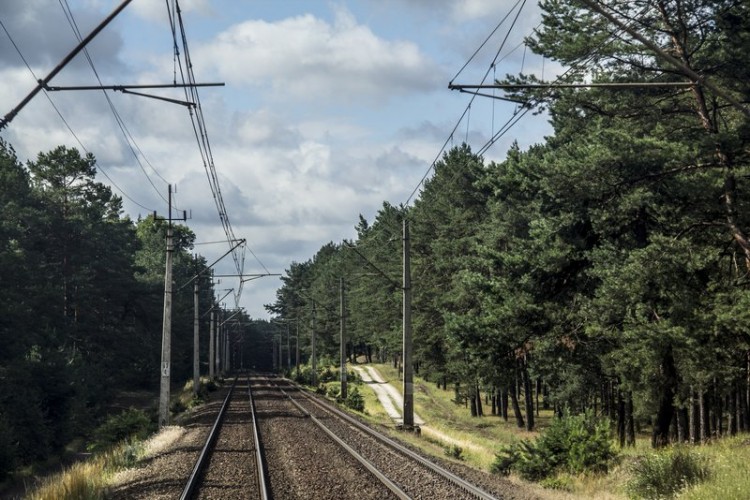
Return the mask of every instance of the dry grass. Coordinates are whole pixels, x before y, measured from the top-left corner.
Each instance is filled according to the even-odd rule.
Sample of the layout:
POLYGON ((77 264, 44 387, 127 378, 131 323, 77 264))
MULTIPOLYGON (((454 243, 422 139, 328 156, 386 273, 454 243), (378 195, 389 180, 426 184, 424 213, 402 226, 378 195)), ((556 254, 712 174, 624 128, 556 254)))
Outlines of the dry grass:
POLYGON ((76 499, 85 500, 102 498, 104 479, 103 471, 104 465, 102 460, 94 460, 75 464, 65 471, 47 479, 34 491, 25 497, 31 500, 55 500, 76 499))

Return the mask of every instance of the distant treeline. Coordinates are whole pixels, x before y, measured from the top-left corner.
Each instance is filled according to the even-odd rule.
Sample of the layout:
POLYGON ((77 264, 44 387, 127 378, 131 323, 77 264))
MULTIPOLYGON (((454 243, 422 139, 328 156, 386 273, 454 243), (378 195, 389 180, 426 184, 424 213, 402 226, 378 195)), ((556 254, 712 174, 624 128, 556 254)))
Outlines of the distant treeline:
MULTIPOLYGON (((14 468, 45 459, 101 422, 114 395, 125 389, 149 389, 158 397, 163 312, 166 222, 150 217, 136 221, 122 215, 121 199, 95 179, 96 167, 93 155, 81 156, 77 150, 60 147, 22 166, 10 145, 0 141, 0 481, 14 468)), ((193 320, 193 287, 177 288, 206 267, 205 259, 190 254, 196 236, 184 225, 175 225, 174 284, 171 379, 177 386, 192 378, 193 320)), ((200 311, 207 312, 215 300, 210 280, 201 279, 200 311)), ((207 361, 208 315, 201 314, 201 360, 207 361)), ((252 330, 247 317, 243 315, 245 329, 252 330)))
MULTIPOLYGON (((629 30, 657 43, 681 64, 668 63, 622 28, 572 2, 542 2, 544 21, 527 44, 535 51, 570 68, 558 83, 589 81, 600 83, 646 83, 650 86, 569 88, 515 90, 508 96, 528 107, 546 110, 555 129, 551 138, 525 151, 513 146, 502 163, 487 162, 464 144, 445 153, 412 206, 399 207, 386 203, 371 223, 360 216, 355 242, 327 243, 310 260, 291 264, 271 310, 281 318, 298 321, 307 332, 315 320, 321 352, 335 357, 338 339, 339 277, 344 277, 349 353, 397 360, 401 350, 401 299, 402 219, 408 219, 411 232, 415 367, 420 375, 441 384, 454 386, 471 401, 473 414, 482 414, 482 393, 491 393, 502 409, 513 408, 518 424, 532 429, 536 401, 560 412, 592 411, 612 417, 621 444, 633 443, 638 428, 650 426, 654 447, 677 441, 699 442, 711 437, 750 429, 750 142, 750 41, 750 6, 742 1, 677 1, 617 2, 617 15, 627 20, 629 30), (697 84, 690 71, 711 82, 697 84)), ((509 83, 540 83, 534 77, 508 77, 509 83)))

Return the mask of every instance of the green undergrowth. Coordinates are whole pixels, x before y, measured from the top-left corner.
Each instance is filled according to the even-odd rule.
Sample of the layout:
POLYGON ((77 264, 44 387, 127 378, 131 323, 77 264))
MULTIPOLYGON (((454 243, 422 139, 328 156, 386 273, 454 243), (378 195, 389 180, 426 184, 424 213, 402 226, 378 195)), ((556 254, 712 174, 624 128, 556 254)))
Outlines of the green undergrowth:
MULTIPOLYGON (((593 437, 574 451, 569 464, 558 466, 548 474, 540 474, 538 482, 524 483, 519 472, 511 471, 510 480, 529 485, 534 491, 545 498, 610 500, 634 498, 653 498, 703 500, 750 499, 750 434, 721 439, 704 446, 652 449, 647 435, 639 435, 635 447, 622 449, 613 444, 607 448, 606 428, 602 423, 598 428, 591 422, 589 428, 593 437), (601 459, 587 462, 592 457, 601 459)), ((415 413, 426 421, 421 436, 395 431, 393 423, 382 408, 373 391, 363 384, 363 393, 367 406, 368 420, 389 429, 391 434, 434 456, 457 461, 488 472, 496 459, 496 453, 524 440, 528 445, 529 458, 533 460, 533 451, 538 451, 536 441, 556 421, 551 411, 541 410, 534 433, 519 429, 511 417, 508 422, 497 416, 490 415, 491 406, 485 405, 483 418, 471 417, 469 408, 462 401, 456 402, 454 389, 450 386, 445 390, 415 375, 414 382, 415 413)), ((401 392, 402 388, 398 370, 389 364, 374 364, 382 376, 401 392)), ((563 435, 584 432, 587 424, 576 420, 563 435)), ((545 446, 553 448, 557 445, 549 442, 545 446)))
MULTIPOLYGON (((109 482, 117 472, 136 466, 142 460, 146 453, 145 441, 158 430, 156 409, 143 410, 132 407, 107 418, 92 434, 85 448, 93 454, 87 460, 77 462, 58 473, 45 478, 23 497, 32 500, 96 500, 106 498, 106 493, 109 482)), ((218 388, 217 383, 202 377, 200 391, 194 396, 192 380, 185 384, 183 389, 172 395, 170 407, 173 419, 179 413, 202 404, 208 399, 209 394, 218 388)))

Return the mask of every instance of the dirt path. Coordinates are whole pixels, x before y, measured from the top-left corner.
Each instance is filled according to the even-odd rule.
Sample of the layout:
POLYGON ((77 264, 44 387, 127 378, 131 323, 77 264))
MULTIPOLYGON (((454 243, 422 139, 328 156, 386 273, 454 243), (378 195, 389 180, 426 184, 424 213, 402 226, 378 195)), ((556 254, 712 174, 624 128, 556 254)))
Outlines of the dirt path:
MULTIPOLYGON (((352 368, 357 371, 364 383, 374 391, 387 414, 395 423, 400 424, 404 421, 399 409, 403 407, 403 398, 398 389, 384 379, 377 369, 371 366, 353 366, 352 368)), ((476 450, 486 450, 482 446, 458 440, 444 433, 425 423, 425 421, 415 413, 414 418, 415 424, 420 426, 421 433, 431 438, 442 442, 447 445, 457 445, 472 448, 476 450)))

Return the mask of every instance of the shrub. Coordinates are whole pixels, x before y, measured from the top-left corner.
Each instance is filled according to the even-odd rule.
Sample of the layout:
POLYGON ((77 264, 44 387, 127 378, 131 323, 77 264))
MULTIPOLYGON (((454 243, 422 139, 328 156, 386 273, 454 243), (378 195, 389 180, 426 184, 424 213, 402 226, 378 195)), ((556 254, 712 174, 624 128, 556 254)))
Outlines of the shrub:
POLYGON ((491 467, 493 473, 509 474, 512 470, 518 472, 524 479, 538 481, 553 475, 560 471, 576 474, 589 471, 604 472, 616 456, 609 433, 609 421, 599 420, 589 415, 567 416, 553 420, 552 425, 541 434, 535 441, 523 440, 504 447, 496 454, 496 458, 491 467))
POLYGON ((684 447, 676 447, 670 450, 654 453, 641 457, 632 464, 630 471, 633 477, 628 483, 628 490, 631 495, 646 498, 659 498, 670 497, 687 486, 704 481, 710 477, 711 472, 706 459, 684 447))
POLYGON ((339 379, 338 370, 327 366, 319 374, 318 380, 322 383, 331 382, 339 379))
POLYGON ((341 386, 339 382, 333 382, 326 384, 326 394, 327 396, 339 401, 341 397, 341 386))
POLYGON ((111 416, 98 428, 94 432, 94 441, 88 448, 93 451, 107 448, 121 441, 131 438, 143 439, 156 430, 155 422, 143 411, 137 409, 131 408, 115 416, 111 416))
POLYGON ((145 454, 145 446, 143 441, 132 441, 128 440, 104 455, 105 468, 114 471, 135 466, 140 458, 145 454))
POLYGON ((448 446, 444 450, 444 454, 449 457, 459 460, 464 460, 463 452, 463 448, 457 445, 453 444, 448 446))
POLYGON ((356 411, 364 412, 365 408, 365 402, 363 397, 359 391, 358 388, 354 387, 348 392, 347 397, 345 403, 346 406, 356 411))

